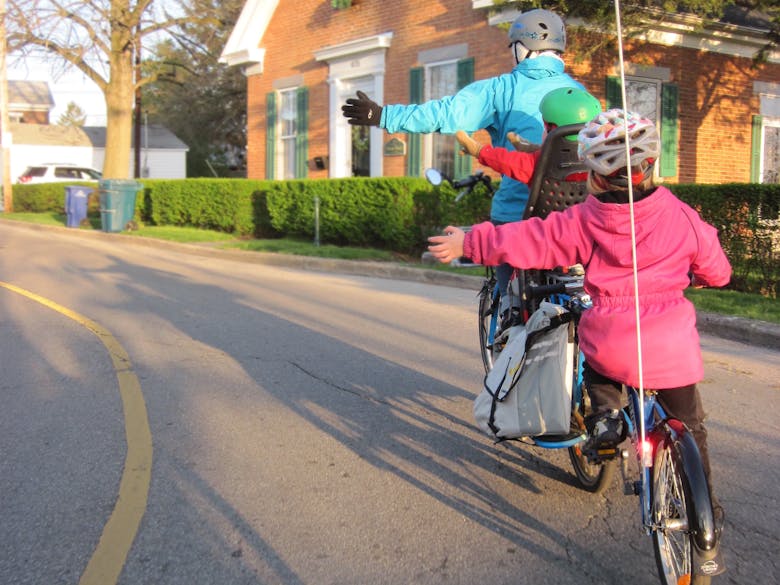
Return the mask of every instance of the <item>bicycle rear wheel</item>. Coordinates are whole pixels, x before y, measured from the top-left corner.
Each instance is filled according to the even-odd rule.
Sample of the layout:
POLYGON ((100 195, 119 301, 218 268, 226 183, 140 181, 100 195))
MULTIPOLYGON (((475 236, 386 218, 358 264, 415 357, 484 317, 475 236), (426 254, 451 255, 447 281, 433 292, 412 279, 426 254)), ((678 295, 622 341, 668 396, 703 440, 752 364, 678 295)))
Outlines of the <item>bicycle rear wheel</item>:
POLYGON ((601 493, 611 484, 614 473, 616 462, 614 459, 606 460, 596 463, 591 463, 582 451, 582 446, 585 442, 582 442, 568 448, 569 456, 578 482, 582 488, 591 493, 601 493))
POLYGON ((656 562, 661 582, 667 585, 678 585, 682 583, 693 585, 710 585, 712 576, 694 574, 694 551, 692 517, 694 510, 692 499, 684 474, 682 463, 668 436, 657 445, 654 459, 653 476, 651 518, 654 529, 652 533, 656 562))
POLYGON ((494 338, 498 327, 498 317, 499 301, 498 297, 495 293, 496 282, 494 278, 485 281, 479 297, 478 318, 479 336, 481 356, 486 374, 492 369, 493 363, 494 338))

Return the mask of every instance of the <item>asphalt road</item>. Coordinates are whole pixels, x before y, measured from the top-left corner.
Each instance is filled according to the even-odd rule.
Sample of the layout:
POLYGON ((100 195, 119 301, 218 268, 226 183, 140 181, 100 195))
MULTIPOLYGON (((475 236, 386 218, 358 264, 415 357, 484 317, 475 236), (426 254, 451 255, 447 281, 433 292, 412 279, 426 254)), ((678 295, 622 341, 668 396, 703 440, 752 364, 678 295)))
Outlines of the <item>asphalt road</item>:
MULTIPOLYGON (((292 269, 182 253, 173 249, 129 245, 124 237, 92 239, 4 224, 0 233, 0 346, 2 361, 0 429, 0 584, 248 584, 333 585, 626 583, 657 584, 651 541, 638 527, 638 500, 622 494, 618 481, 601 497, 577 488, 566 453, 519 445, 494 445, 472 425, 471 402, 482 382, 475 337, 476 291, 422 283, 292 269), (144 451, 144 427, 149 431, 151 452, 144 451)), ((778 583, 780 452, 780 352, 704 335, 702 342, 708 375, 701 385, 707 409, 715 480, 727 517, 724 551, 730 571, 715 583, 762 584, 778 583)))

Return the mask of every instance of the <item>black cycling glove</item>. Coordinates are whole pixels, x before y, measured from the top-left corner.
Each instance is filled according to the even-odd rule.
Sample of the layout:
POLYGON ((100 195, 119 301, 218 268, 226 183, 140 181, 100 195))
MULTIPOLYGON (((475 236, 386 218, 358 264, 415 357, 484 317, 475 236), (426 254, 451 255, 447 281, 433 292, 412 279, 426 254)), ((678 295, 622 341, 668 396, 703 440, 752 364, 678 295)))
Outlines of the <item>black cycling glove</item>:
POLYGON ((352 98, 346 99, 346 105, 342 106, 343 115, 348 119, 348 123, 352 125, 367 126, 379 126, 381 118, 382 107, 369 99, 367 95, 360 91, 357 91, 357 99, 352 98))

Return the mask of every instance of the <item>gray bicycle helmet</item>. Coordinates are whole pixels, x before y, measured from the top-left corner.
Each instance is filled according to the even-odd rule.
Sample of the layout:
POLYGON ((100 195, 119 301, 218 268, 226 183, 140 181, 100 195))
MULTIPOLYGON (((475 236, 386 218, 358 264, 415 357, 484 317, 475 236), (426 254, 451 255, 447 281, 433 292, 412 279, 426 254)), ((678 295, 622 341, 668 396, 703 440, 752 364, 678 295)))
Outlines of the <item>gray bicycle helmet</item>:
POLYGON ((560 16, 550 11, 542 9, 534 9, 517 15, 509 30, 510 47, 516 43, 520 43, 529 51, 538 51, 551 50, 561 52, 565 51, 566 41, 566 33, 564 23, 560 16))

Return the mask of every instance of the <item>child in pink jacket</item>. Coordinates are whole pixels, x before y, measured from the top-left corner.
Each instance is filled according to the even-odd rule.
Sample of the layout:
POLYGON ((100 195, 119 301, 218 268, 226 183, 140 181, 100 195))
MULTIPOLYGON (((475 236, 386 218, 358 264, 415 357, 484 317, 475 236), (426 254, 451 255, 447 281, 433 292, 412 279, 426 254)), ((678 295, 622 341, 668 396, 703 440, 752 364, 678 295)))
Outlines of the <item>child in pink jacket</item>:
MULTIPOLYGON (((628 181, 633 185, 644 387, 659 390, 659 400, 668 413, 688 424, 699 447, 708 480, 710 473, 703 408, 697 385, 704 375, 694 306, 682 295, 693 273, 696 285, 719 287, 728 284, 732 269, 719 243, 716 229, 702 220, 697 212, 674 196, 667 188, 652 185, 653 167, 659 153, 659 138, 653 122, 617 108, 598 115, 578 134, 578 153, 588 168, 589 196, 583 203, 549 215, 544 221, 538 218, 496 226, 488 222, 473 226, 468 234, 455 227, 447 227, 443 236, 429 237, 429 251, 443 263, 464 255, 481 264, 494 265, 504 262, 522 269, 549 269, 581 263, 586 267, 584 287, 593 299, 593 307, 583 313, 579 328, 579 344, 586 361, 584 376, 594 414, 585 421, 590 434, 586 449, 605 449, 617 446, 626 436, 621 410, 621 384, 638 386, 634 288, 628 181), (631 149, 630 164, 626 160, 626 135, 631 149)), ((716 516, 722 526, 722 508, 713 499, 716 516)))

